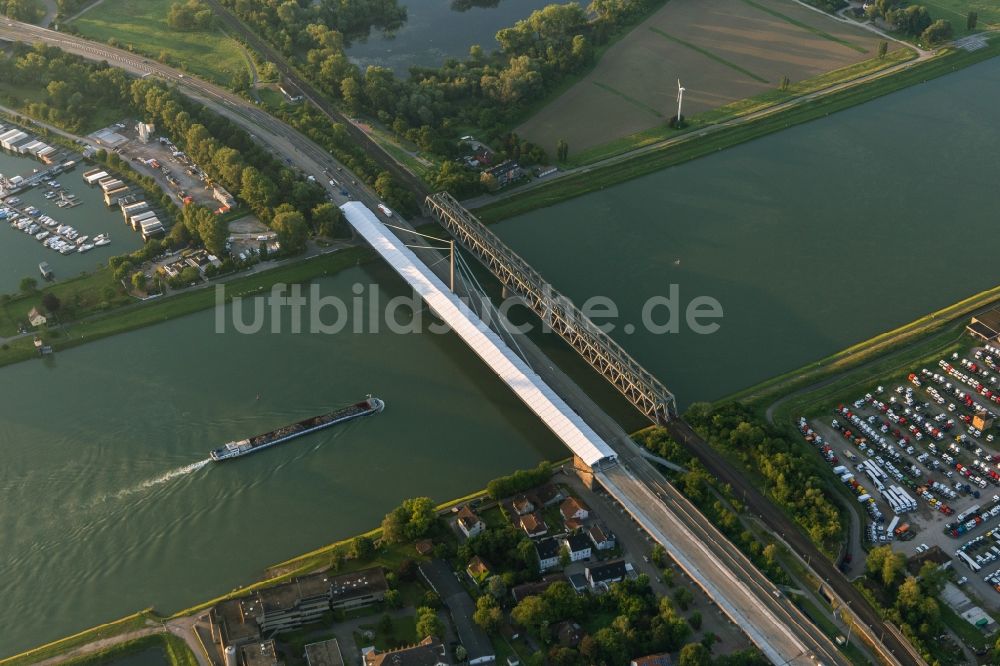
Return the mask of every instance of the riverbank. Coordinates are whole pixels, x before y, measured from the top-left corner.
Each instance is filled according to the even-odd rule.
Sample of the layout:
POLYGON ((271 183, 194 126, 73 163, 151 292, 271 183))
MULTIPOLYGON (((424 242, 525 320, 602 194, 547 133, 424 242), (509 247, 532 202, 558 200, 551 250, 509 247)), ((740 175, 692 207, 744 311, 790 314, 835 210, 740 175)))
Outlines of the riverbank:
POLYGON ((730 147, 867 102, 910 86, 916 85, 1000 55, 1000 40, 992 39, 987 47, 973 52, 948 49, 929 59, 902 65, 900 70, 889 73, 876 74, 874 79, 847 85, 828 93, 819 93, 756 115, 746 116, 717 125, 715 130, 690 135, 633 153, 618 156, 533 187, 527 187, 511 197, 483 205, 474 210, 483 222, 492 223, 548 206, 717 152, 730 147))
MULTIPOLYGON (((374 255, 368 248, 350 247, 310 257, 294 259, 250 274, 237 274, 228 279, 215 280, 177 294, 124 306, 105 314, 100 314, 37 332, 57 352, 105 337, 134 330, 213 307, 216 302, 214 285, 225 284, 227 289, 226 298, 262 291, 277 283, 296 284, 318 277, 336 274, 342 270, 370 261, 374 255)), ((35 357, 32 332, 7 340, 0 348, 0 367, 35 357)), ((41 298, 45 290, 29 296, 32 300, 41 298)))
POLYGON ((813 363, 775 377, 715 401, 716 405, 738 401, 753 405, 763 410, 768 420, 773 422, 774 401, 784 401, 794 394, 805 393, 822 387, 856 371, 864 370, 867 377, 885 372, 884 366, 904 366, 942 347, 963 334, 967 318, 984 309, 995 306, 1000 300, 1000 286, 981 292, 901 326, 854 345, 813 363))
MULTIPOLYGON (((376 540, 383 530, 379 527, 329 544, 267 568, 263 579, 164 617, 159 616, 152 608, 92 628, 0 660, 0 666, 25 666, 42 662, 73 652, 84 646, 99 645, 101 649, 88 652, 87 664, 101 662, 88 658, 97 655, 110 657, 121 653, 109 654, 111 647, 130 645, 138 638, 149 635, 159 637, 165 641, 175 637, 164 629, 168 624, 189 618, 227 599, 245 595, 259 588, 272 586, 331 565, 334 551, 347 547, 355 538, 364 537, 376 540)), ((487 497, 487 489, 481 489, 461 497, 450 500, 436 506, 438 514, 447 514, 456 505, 487 497)), ((172 666, 185 666, 197 663, 193 661, 171 660, 172 666)), ((553 464, 564 464, 571 459, 566 459, 553 464)))

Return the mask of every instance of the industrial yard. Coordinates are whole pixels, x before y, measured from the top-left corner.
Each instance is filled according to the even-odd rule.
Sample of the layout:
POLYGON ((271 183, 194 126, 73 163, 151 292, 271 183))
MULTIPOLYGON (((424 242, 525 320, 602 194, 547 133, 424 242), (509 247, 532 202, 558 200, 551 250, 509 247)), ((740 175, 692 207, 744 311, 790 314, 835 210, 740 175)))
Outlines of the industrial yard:
MULTIPOLYGON (((864 535, 868 547, 889 544, 897 551, 917 560, 929 558, 953 568, 952 581, 990 610, 1000 607, 1000 440, 995 422, 1000 403, 1000 343, 990 331, 968 347, 924 363, 902 374, 897 381, 876 384, 819 414, 801 418, 798 425, 805 441, 812 445, 831 467, 831 472, 856 498, 867 520, 864 535)), ((993 318, 1000 320, 1000 311, 993 310, 993 318)), ((850 570, 850 563, 841 562, 843 570, 850 570)))

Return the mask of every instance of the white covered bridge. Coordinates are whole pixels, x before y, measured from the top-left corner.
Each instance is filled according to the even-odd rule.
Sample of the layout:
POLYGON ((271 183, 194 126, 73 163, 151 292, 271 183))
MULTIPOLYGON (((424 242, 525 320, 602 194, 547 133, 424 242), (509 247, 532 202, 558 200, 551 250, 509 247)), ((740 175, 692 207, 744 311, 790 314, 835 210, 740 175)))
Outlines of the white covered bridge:
POLYGON ((565 445, 589 467, 599 469, 616 461, 617 453, 518 356, 407 247, 363 203, 352 201, 340 207, 348 222, 413 289, 427 304, 543 422, 565 445))

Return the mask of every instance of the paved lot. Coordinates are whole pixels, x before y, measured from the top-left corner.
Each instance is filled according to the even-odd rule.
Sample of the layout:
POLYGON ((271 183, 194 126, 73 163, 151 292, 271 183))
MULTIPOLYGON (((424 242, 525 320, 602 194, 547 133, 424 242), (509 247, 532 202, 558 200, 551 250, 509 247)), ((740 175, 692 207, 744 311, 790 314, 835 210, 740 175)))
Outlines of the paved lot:
MULTIPOLYGON (((955 555, 958 548, 970 541, 1000 527, 1000 516, 986 519, 983 524, 956 538, 945 534, 945 526, 956 521, 956 516, 975 507, 990 508, 1000 496, 1000 490, 995 483, 989 483, 983 489, 953 469, 956 463, 969 467, 976 475, 988 478, 972 464, 983 455, 1000 454, 1000 438, 991 443, 985 437, 975 438, 961 419, 962 415, 971 416, 976 406, 998 412, 997 406, 954 377, 947 377, 945 382, 920 380, 921 386, 913 385, 903 372, 899 382, 884 385, 884 391, 878 394, 875 386, 868 387, 874 398, 888 405, 894 413, 905 414, 907 389, 911 389, 914 404, 928 403, 929 407, 922 407, 920 413, 932 419, 940 413, 955 421, 955 426, 939 440, 925 434, 920 441, 903 425, 893 423, 872 403, 856 407, 854 401, 864 397, 866 390, 860 390, 844 402, 845 406, 866 421, 875 416, 874 427, 880 432, 884 422, 888 431, 884 435, 890 444, 888 452, 877 446, 867 454, 831 426, 834 420, 858 433, 858 428, 849 426, 844 416, 834 414, 834 404, 827 413, 809 420, 810 426, 830 444, 839 460, 872 495, 887 525, 896 514, 885 499, 875 490, 871 481, 858 467, 861 461, 882 459, 880 466, 887 471, 889 465, 894 466, 920 487, 935 481, 956 492, 958 498, 952 499, 939 492, 930 491, 932 495, 954 510, 954 515, 948 516, 936 509, 915 489, 905 488, 908 494, 917 500, 917 510, 900 515, 900 524, 908 523, 915 536, 912 540, 891 542, 895 550, 912 558, 922 546, 939 549, 950 558, 958 577, 967 577, 969 590, 991 608, 1000 609, 1000 595, 984 580, 984 576, 1000 569, 1000 559, 984 565, 980 572, 973 572, 955 555), (967 407, 945 388, 947 382, 973 396, 973 408, 967 407), (910 454, 894 442, 900 438, 893 434, 897 431, 908 438, 913 450, 910 454), (965 434, 971 445, 962 446, 955 442, 955 437, 965 434), (971 485, 973 494, 954 487, 956 483, 971 485), (934 389, 946 401, 938 404, 929 389, 934 389), (955 404, 955 411, 949 411, 950 404, 955 404), (890 453, 895 448, 898 459, 890 453), (938 453, 933 454, 932 442, 938 453), (984 454, 975 455, 977 448, 984 454)), ((976 362, 974 348, 957 359, 946 359, 956 370, 970 374, 961 364, 961 357, 976 362)), ((988 537, 973 554, 988 552, 994 541, 988 537)), ((1000 374, 987 369, 988 377, 979 377, 983 384, 990 386, 989 376, 997 376, 1000 387, 1000 374)), ((947 374, 935 362, 924 366, 932 373, 947 374)), ((889 478, 893 485, 904 485, 895 479, 889 478)), ((998 469, 996 464, 985 463, 988 468, 998 469)), ((919 375, 922 368, 909 368, 919 375)), ((866 524, 872 523, 866 514, 866 524)))

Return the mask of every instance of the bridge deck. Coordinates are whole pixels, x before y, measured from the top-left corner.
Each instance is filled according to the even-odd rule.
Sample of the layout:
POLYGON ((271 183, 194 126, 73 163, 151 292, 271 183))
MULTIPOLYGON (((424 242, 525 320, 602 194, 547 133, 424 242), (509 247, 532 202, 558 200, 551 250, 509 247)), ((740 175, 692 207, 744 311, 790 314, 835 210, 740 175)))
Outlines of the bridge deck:
POLYGON ((428 305, 515 393, 563 443, 589 466, 597 468, 618 456, 570 407, 467 306, 379 220, 373 212, 360 202, 350 202, 340 207, 348 222, 417 293, 428 305))

